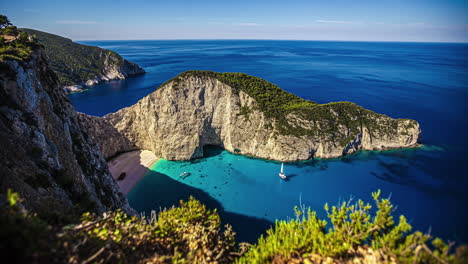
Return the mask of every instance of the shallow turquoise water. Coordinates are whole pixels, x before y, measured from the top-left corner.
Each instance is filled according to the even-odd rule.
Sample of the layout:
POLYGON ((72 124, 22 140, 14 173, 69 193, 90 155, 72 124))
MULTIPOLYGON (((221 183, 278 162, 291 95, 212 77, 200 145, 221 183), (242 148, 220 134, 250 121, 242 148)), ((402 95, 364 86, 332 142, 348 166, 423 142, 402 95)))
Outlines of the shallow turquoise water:
POLYGON ((293 216, 294 205, 304 204, 319 212, 320 217, 325 217, 323 206, 326 202, 335 206, 339 201, 362 198, 366 201, 371 201, 371 192, 381 189, 384 197, 391 196, 391 200, 399 207, 394 215, 405 214, 413 225, 424 232, 433 229, 432 233, 448 235, 452 238, 459 237, 458 227, 464 223, 457 221, 457 211, 453 208, 461 208, 456 195, 436 195, 441 189, 439 181, 420 171, 413 173, 417 169, 417 164, 411 164, 413 155, 423 155, 430 156, 443 150, 435 147, 379 152, 363 152, 340 159, 328 160, 317 160, 305 162, 285 164, 285 171, 290 181, 284 181, 278 177, 281 163, 240 156, 212 147, 205 149, 206 158, 193 161, 179 162, 162 160, 153 166, 151 171, 142 179, 128 195, 129 202, 136 210, 148 212, 153 209, 157 210, 162 207, 168 207, 182 199, 186 199, 191 195, 204 202, 211 208, 218 208, 224 221, 233 225, 241 240, 254 241, 256 237, 277 219, 286 219, 293 216), (190 172, 189 176, 185 178, 179 177, 182 172, 190 172), (452 219, 452 225, 446 226, 447 217, 452 219), (421 178, 415 178, 411 175, 420 175, 421 178), (431 220, 429 225, 427 219, 431 220))

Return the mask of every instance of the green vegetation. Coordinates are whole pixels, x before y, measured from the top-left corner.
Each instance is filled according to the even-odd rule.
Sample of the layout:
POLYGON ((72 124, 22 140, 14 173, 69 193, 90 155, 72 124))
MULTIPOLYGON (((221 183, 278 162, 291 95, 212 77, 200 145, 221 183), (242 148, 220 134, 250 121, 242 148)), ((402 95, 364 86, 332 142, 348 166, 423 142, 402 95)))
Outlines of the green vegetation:
POLYGON ((0 15, 0 63, 9 60, 15 60, 20 62, 28 60, 30 57, 33 49, 38 46, 37 42, 31 37, 27 34, 23 32, 18 31, 18 29, 10 23, 9 19, 5 15, 0 15))
MULTIPOLYGON (((46 54, 48 58, 50 68, 56 73, 62 85, 81 85, 85 83, 89 80, 93 80, 105 74, 109 67, 119 70, 129 67, 133 67, 138 68, 138 66, 124 60, 120 55, 113 51, 104 49, 97 47, 78 44, 73 42, 69 39, 55 35, 31 29, 18 29, 12 25, 6 16, 0 14, 0 61, 15 60, 20 62, 29 60, 33 49, 39 46, 45 47, 46 54)), ((135 71, 130 74, 138 74, 139 69, 129 69, 135 71)))
POLYGON ((216 211, 211 211, 199 202, 192 198, 186 202, 181 202, 179 207, 162 211, 157 215, 153 212, 150 218, 141 218, 125 215, 122 211, 110 212, 99 217, 89 213, 83 214, 79 223, 62 227, 50 225, 45 221, 23 209, 19 203, 19 197, 15 193, 8 191, 8 204, 0 207, 0 252, 7 255, 12 263, 149 263, 232 263, 234 258, 231 252, 235 251, 235 245, 234 234, 229 225, 222 229, 220 219, 216 211))
POLYGON ((240 112, 237 114, 240 115, 244 116, 246 120, 249 120, 249 116, 252 111, 249 107, 245 105, 240 107, 240 112))
POLYGON ((261 237, 256 245, 252 246, 246 254, 239 259, 236 263, 269 263, 275 260, 280 262, 295 259, 303 261, 321 259, 329 257, 341 261, 352 259, 357 249, 371 247, 374 252, 378 252, 382 255, 391 258, 398 263, 460 263, 449 251, 450 247, 440 239, 433 239, 428 235, 418 232, 411 233, 411 227, 404 216, 400 216, 398 224, 394 220, 391 214, 394 208, 388 199, 380 199, 380 191, 372 194, 377 208, 375 215, 371 215, 372 206, 360 200, 355 204, 351 204, 344 202, 339 206, 330 208, 327 204, 325 207, 331 226, 327 229, 328 222, 318 218, 316 212, 295 207, 296 219, 288 221, 277 221, 273 229, 268 230, 267 236, 261 237), (428 241, 432 244, 431 248, 427 245, 428 241))
MULTIPOLYGON (((173 81, 176 87, 184 80, 190 77, 206 77, 215 78, 233 88, 237 92, 244 92, 252 97, 257 103, 260 111, 275 124, 279 133, 284 135, 305 136, 303 135, 318 137, 326 140, 330 139, 344 146, 359 133, 361 126, 365 126, 373 133, 395 135, 398 124, 398 120, 387 118, 381 118, 386 116, 372 112, 350 102, 339 102, 324 104, 319 104, 309 100, 305 100, 295 95, 283 90, 279 87, 263 79, 242 73, 220 73, 208 71, 187 71, 164 83, 162 86, 173 81), (296 122, 291 116, 299 117, 304 120, 310 121, 308 127, 296 122), (341 127, 345 129, 337 129, 341 127)), ((240 115, 248 116, 250 112, 241 107, 241 111, 240 115)))
POLYGON ((411 227, 406 221, 405 217, 401 216, 397 225, 391 214, 394 208, 388 199, 380 199, 380 191, 373 194, 377 209, 373 216, 371 212, 371 206, 359 200, 356 204, 344 203, 337 207, 324 206, 332 225, 327 228, 327 221, 318 219, 316 213, 303 207, 295 209, 297 219, 286 221, 277 221, 274 228, 267 231, 266 237, 261 237, 256 245, 250 246, 246 244, 235 245, 234 234, 230 226, 221 227, 221 221, 216 211, 211 211, 192 197, 186 202, 181 201, 180 206, 164 210, 158 214, 154 212, 148 217, 139 218, 127 215, 120 211, 106 213, 102 216, 96 216, 90 213, 84 213, 78 223, 62 226, 52 225, 22 208, 20 196, 9 190, 4 203, 0 208, 0 251, 11 261, 25 263, 218 263, 319 263, 329 257, 328 263, 342 263, 365 257, 356 253, 371 252, 390 262, 397 263, 466 263, 468 251, 466 247, 459 247, 454 255, 449 245, 437 238, 433 238, 420 232, 411 232, 411 227))
POLYGON ((74 42, 69 39, 52 34, 31 29, 19 29, 22 31, 35 36, 40 43, 45 46, 46 53, 49 59, 50 67, 57 74, 62 85, 71 85, 80 84, 101 75, 106 65, 116 65, 121 68, 125 60, 116 52, 96 47, 79 44, 74 42))
POLYGON ((3 29, 4 28, 12 25, 10 21, 7 16, 3 15, 0 15, 0 29, 3 29))

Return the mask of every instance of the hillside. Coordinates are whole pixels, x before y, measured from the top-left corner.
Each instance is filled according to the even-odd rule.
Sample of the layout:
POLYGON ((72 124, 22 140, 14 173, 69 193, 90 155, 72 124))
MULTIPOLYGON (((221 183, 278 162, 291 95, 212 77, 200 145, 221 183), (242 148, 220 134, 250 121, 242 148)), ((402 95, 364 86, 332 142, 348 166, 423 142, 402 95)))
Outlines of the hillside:
POLYGON ((36 37, 39 42, 44 45, 49 61, 51 69, 58 75, 61 85, 68 88, 67 91, 72 91, 73 88, 80 88, 74 85, 83 86, 89 86, 104 81, 116 79, 121 79, 145 73, 144 69, 138 65, 124 59, 116 52, 97 47, 79 44, 60 36, 36 30, 24 28, 20 30, 36 37))
POLYGON ((166 82, 154 92, 130 107, 125 108, 104 117, 139 148, 152 150, 157 156, 172 160, 186 160, 203 156, 203 146, 208 145, 215 145, 235 153, 281 161, 295 161, 316 158, 335 158, 361 150, 379 150, 417 146, 420 134, 419 124, 415 120, 405 119, 393 119, 387 116, 375 113, 350 102, 340 102, 321 104, 306 100, 285 91, 275 85, 260 78, 240 73, 219 73, 203 71, 188 71, 166 82))
POLYGON ((57 77, 49 68, 44 48, 25 37, 2 45, 2 50, 10 50, 9 54, 0 54, 4 58, 0 62, 0 146, 0 192, 5 193, 7 189, 12 189, 19 193, 25 200, 24 206, 42 217, 59 221, 75 216, 85 211, 100 213, 110 210, 123 209, 127 212, 133 212, 109 171, 104 157, 79 121, 77 113, 65 93, 60 87, 57 77), (25 55, 23 56, 13 55, 15 50, 25 55))

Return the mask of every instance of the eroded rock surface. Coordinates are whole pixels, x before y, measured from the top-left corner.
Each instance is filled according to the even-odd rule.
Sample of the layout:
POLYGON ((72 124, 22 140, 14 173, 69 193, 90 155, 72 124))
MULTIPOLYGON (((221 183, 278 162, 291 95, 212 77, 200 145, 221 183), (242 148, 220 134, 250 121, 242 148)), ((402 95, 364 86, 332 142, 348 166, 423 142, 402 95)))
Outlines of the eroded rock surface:
MULTIPOLYGON (((153 151, 157 156, 170 160, 185 160, 202 157, 204 145, 217 145, 231 152, 280 161, 295 161, 313 158, 335 158, 361 150, 379 150, 417 146, 421 131, 419 125, 416 121, 408 119, 394 119, 365 109, 349 102, 341 102, 322 105, 300 99, 294 98, 299 104, 306 104, 307 108, 302 107, 300 111, 288 105, 278 107, 277 119, 263 110, 265 106, 258 103, 254 96, 261 98, 261 94, 249 95, 250 90, 236 87, 224 79, 216 77, 223 74, 192 71, 185 73, 163 85, 155 91, 132 106, 103 117, 139 148, 153 151)), ((237 78, 249 78, 258 81, 256 77, 244 75, 233 75, 237 78)), ((275 92, 282 96, 294 96, 282 90, 275 92)))
POLYGON ((0 64, 0 185, 1 193, 6 193, 7 188, 19 193, 28 209, 41 215, 65 217, 71 208, 100 213, 121 208, 127 212, 133 212, 124 196, 110 174, 105 160, 98 147, 79 122, 77 114, 63 90, 59 86, 57 77, 49 68, 43 48, 36 48, 32 54, 32 58, 26 62, 8 61, 0 64))
POLYGON ((100 150, 106 159, 108 159, 120 153, 135 150, 138 148, 125 137, 111 124, 106 120, 100 117, 93 116, 82 113, 78 113, 78 119, 83 127, 87 130, 88 133, 99 146, 100 150))

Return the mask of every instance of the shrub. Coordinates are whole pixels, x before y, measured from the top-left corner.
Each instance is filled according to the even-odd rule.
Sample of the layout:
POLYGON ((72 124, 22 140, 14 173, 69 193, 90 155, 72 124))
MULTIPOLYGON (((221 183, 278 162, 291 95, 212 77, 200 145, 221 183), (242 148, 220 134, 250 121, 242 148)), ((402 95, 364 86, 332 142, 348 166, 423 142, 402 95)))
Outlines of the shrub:
POLYGON ((234 259, 230 252, 235 251, 235 243, 234 234, 229 225, 222 229, 219 216, 216 212, 208 209, 198 201, 191 197, 187 202, 181 201, 180 206, 164 210, 157 215, 154 211, 149 218, 132 216, 127 215, 120 210, 107 213, 100 217, 89 213, 83 214, 79 223, 63 227, 52 226, 35 215, 21 209, 20 200, 17 194, 9 191, 8 197, 9 205, 0 208, 0 252, 2 256, 7 255, 18 262, 71 263, 149 263, 232 263, 234 259))
POLYGON ((192 197, 187 201, 181 201, 180 206, 164 210, 158 214, 152 212, 150 216, 140 218, 128 215, 119 210, 97 216, 90 213, 83 214, 79 222, 64 227, 51 224, 23 209, 20 197, 9 189, 5 202, 0 208, 0 255, 16 263, 196 263, 376 263, 466 263, 468 252, 467 247, 458 247, 455 255, 451 253, 450 246, 438 238, 434 239, 420 232, 411 232, 411 227, 401 215, 397 224, 391 214, 394 208, 388 199, 380 199, 380 191, 372 194, 377 208, 371 213, 372 206, 360 200, 354 204, 344 202, 339 206, 325 206, 329 221, 319 219, 316 213, 303 207, 295 208, 296 218, 288 221, 277 221, 274 228, 267 231, 267 235, 260 237, 257 244, 250 247, 244 243, 240 243, 240 249, 236 247, 233 232, 230 226, 221 227, 221 222, 216 210, 211 211, 192 197))
POLYGON ((18 30, 16 26, 9 25, 11 26, 6 26, 6 27, 1 29, 1 33, 8 36, 16 36, 18 34, 18 30))
POLYGON ((456 263, 455 255, 449 253, 449 246, 440 239, 433 239, 428 235, 417 232, 411 233, 411 227, 404 216, 400 216, 398 223, 394 221, 392 214, 394 208, 388 199, 381 199, 379 191, 372 194, 377 209, 374 215, 370 214, 372 206, 360 200, 355 204, 344 202, 339 206, 331 207, 324 205, 331 225, 326 221, 318 218, 316 212, 302 208, 295 207, 296 219, 288 221, 276 221, 274 228, 267 231, 267 235, 259 239, 258 243, 250 248, 244 256, 239 259, 236 263, 270 263, 274 260, 288 261, 294 259, 321 259, 332 258, 340 262, 355 257, 355 253, 364 248, 370 248, 374 251, 398 263, 456 263), (426 244, 432 241, 432 249, 426 244))
POLYGON ((6 16, 0 15, 0 24, 4 25, 0 27, 0 36, 0 45, 0 63, 9 60, 15 60, 21 62, 29 59, 31 55, 32 49, 39 45, 34 41, 29 39, 28 33, 23 32, 19 32, 15 26, 10 25, 8 18, 6 16), (9 41, 6 40, 9 39, 9 41))

